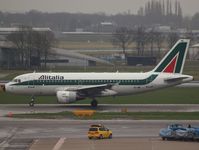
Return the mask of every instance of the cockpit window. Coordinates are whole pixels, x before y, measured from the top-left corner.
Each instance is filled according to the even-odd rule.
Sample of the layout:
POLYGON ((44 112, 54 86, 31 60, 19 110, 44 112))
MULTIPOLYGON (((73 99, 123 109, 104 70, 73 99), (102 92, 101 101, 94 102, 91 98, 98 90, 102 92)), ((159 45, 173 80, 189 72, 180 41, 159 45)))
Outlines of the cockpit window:
POLYGON ((17 82, 17 79, 13 79, 13 82, 17 82))
POLYGON ((13 83, 14 82, 20 83, 22 81, 19 79, 13 79, 13 83))

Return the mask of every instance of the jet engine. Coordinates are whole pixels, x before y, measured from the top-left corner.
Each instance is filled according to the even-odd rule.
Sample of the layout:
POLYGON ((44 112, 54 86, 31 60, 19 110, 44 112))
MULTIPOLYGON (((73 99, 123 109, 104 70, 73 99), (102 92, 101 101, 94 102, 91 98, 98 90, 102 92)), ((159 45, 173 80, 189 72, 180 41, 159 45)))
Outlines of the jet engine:
POLYGON ((78 99, 77 96, 77 92, 71 91, 57 91, 56 95, 57 95, 58 102, 61 103, 70 103, 74 102, 78 99))

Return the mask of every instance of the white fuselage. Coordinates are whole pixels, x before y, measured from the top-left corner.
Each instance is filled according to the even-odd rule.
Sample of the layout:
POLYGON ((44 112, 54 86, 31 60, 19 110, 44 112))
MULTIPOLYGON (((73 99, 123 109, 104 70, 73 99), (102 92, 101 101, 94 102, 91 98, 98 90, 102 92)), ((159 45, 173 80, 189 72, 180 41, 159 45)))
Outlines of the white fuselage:
POLYGON ((164 88, 171 86, 177 85, 183 83, 193 80, 193 77, 191 76, 179 74, 161 73, 150 72, 142 73, 122 73, 116 72, 114 73, 31 73, 18 76, 12 81, 5 85, 6 91, 17 94, 32 95, 36 96, 39 95, 56 95, 57 91, 70 91, 82 88, 92 87, 105 84, 112 84, 111 89, 105 91, 95 96, 103 96, 124 95, 128 95, 143 92, 164 88), (166 82, 165 80, 169 78, 177 78, 180 77, 186 78, 180 81, 172 82, 166 82))
MULTIPOLYGON (((190 40, 186 39, 180 39, 170 50, 164 57, 160 62, 152 71, 144 73, 121 73, 117 72, 113 73, 31 73, 18 76, 11 81, 12 82, 7 83, 3 89, 8 92, 19 94, 30 95, 33 97, 39 95, 56 95, 59 103, 71 103, 88 97, 93 99, 91 103, 93 107, 97 107, 97 102, 94 97, 110 96, 127 95, 160 89, 168 87, 173 86, 193 80, 193 77, 188 75, 182 75, 183 70, 187 52, 188 50, 190 40)), ((30 106, 35 105, 31 101, 30 106)))

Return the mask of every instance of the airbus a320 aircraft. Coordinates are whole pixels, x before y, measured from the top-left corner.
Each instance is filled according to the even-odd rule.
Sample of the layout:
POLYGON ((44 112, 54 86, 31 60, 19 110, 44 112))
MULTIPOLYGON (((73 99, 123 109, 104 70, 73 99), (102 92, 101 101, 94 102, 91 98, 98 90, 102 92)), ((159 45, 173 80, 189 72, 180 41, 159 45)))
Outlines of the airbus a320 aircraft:
MULTIPOLYGON (((78 100, 82 100, 86 98, 92 98, 91 106, 96 107, 98 103, 95 98, 97 97, 110 96, 116 96, 129 95, 149 91, 156 90, 168 87, 173 86, 193 80, 192 76, 182 74, 187 52, 189 45, 189 40, 185 39, 180 39, 173 47, 153 70, 148 72, 142 73, 121 73, 117 72, 113 73, 35 73, 31 73, 20 75, 16 77, 10 82, 5 85, 4 90, 11 93, 18 94, 29 95, 33 97, 42 95, 56 95, 59 103, 72 103, 78 100)), ((30 106, 34 106, 34 97, 29 103, 30 106)))

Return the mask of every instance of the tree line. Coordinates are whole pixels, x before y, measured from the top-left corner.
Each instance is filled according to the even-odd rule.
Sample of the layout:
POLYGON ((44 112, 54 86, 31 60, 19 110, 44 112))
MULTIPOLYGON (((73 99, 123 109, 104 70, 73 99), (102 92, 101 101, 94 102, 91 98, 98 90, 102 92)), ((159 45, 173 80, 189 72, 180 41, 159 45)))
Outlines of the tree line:
POLYGON ((183 11, 180 4, 180 0, 173 3, 169 0, 149 0, 144 6, 139 9, 137 14, 133 14, 125 13, 113 15, 107 15, 103 13, 90 14, 80 13, 47 13, 34 10, 24 13, 16 13, 0 12, 0 27, 6 27, 18 25, 24 25, 38 27, 48 27, 55 31, 75 31, 76 28, 81 28, 85 31, 98 31, 98 28, 101 22, 108 21, 114 22, 117 26, 121 27, 124 26, 129 27, 133 27, 139 25, 146 26, 150 26, 155 24, 166 25, 176 28, 180 27, 192 29, 199 29, 199 13, 197 13, 191 17, 183 17, 183 11))
POLYGON ((30 68, 33 66, 42 67, 40 66, 41 60, 44 60, 45 68, 46 68, 47 59, 50 52, 50 49, 55 40, 54 35, 51 31, 39 31, 35 30, 31 27, 27 26, 20 26, 18 29, 18 31, 16 31, 10 34, 6 37, 9 42, 11 42, 12 46, 16 49, 15 52, 15 60, 17 60, 16 65, 16 66, 20 66, 22 68, 30 68))
POLYGON ((148 21, 152 22, 150 23, 155 23, 170 24, 174 23, 175 26, 179 27, 183 27, 182 23, 183 19, 183 14, 180 2, 176 0, 177 1, 173 2, 170 0, 151 0, 147 2, 146 1, 145 7, 140 7, 137 14, 140 16, 142 16, 145 18, 149 18, 148 21))
MULTIPOLYGON (((142 26, 138 26, 137 28, 132 29, 125 27, 120 27, 116 29, 115 33, 113 33, 113 37, 112 44, 117 46, 121 48, 123 51, 124 56, 127 57, 126 49, 129 49, 129 47, 133 42, 136 47, 135 48, 137 51, 137 56, 142 56, 146 55, 144 53, 146 49, 150 52, 150 56, 159 57, 160 59, 161 55, 161 48, 163 47, 163 43, 167 43, 168 47, 171 48, 179 39, 180 38, 178 33, 174 32, 171 32, 167 34, 164 34, 155 30, 152 27, 150 30, 146 30, 146 28, 142 26), (156 52, 156 53, 153 52, 157 51, 156 52)), ((188 32, 184 35, 184 39, 185 38, 191 39, 191 42, 197 41, 198 39, 192 32, 188 32)))

